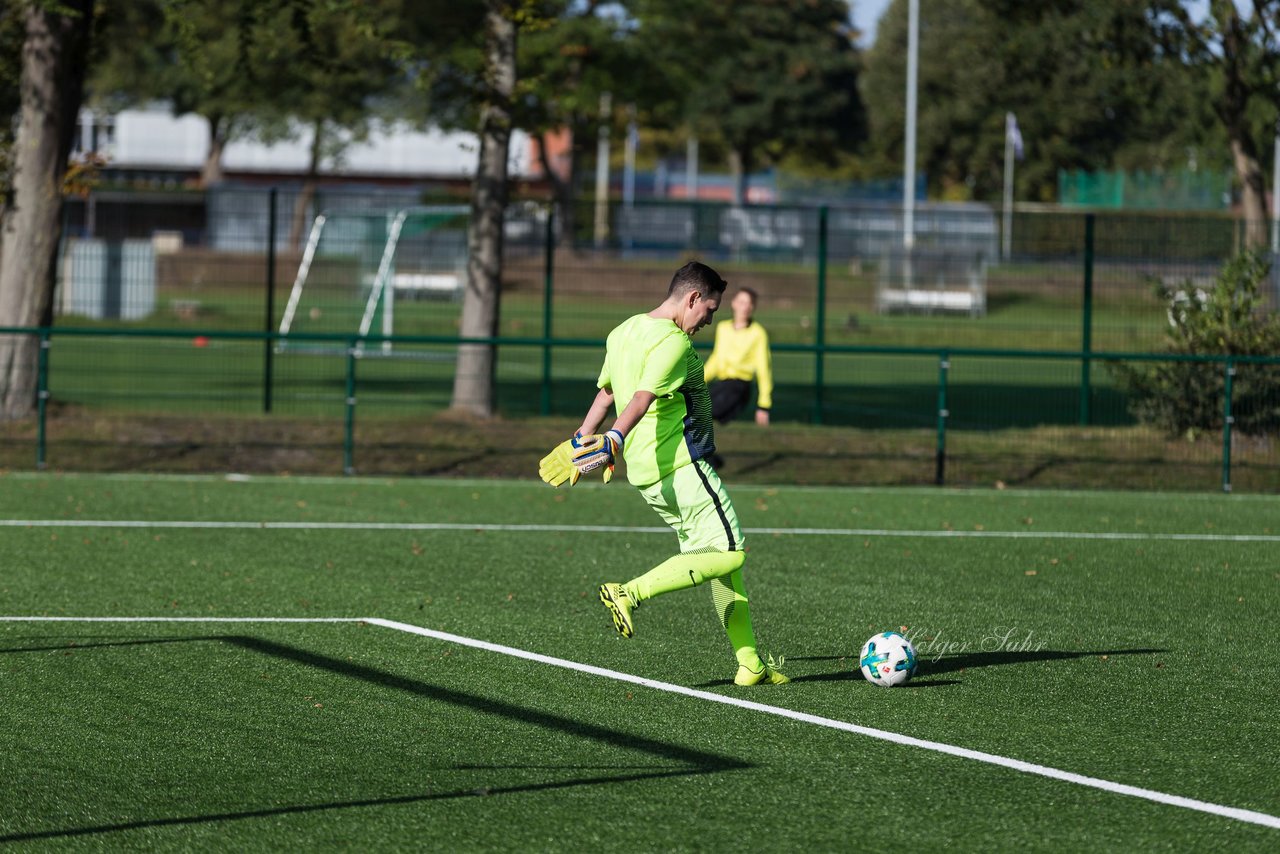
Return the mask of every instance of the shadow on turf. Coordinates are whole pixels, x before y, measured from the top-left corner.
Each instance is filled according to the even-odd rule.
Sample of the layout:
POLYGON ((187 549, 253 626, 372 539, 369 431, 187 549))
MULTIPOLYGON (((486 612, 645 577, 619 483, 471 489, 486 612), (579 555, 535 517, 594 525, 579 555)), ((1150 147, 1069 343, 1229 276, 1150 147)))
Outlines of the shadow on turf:
MULTIPOLYGON (((124 641, 116 643, 52 648, 62 650, 84 649, 93 646, 121 646, 184 641, 221 641, 240 648, 436 701, 448 703, 523 724, 540 727, 681 763, 683 767, 667 768, 649 766, 651 770, 502 787, 480 787, 447 792, 298 805, 204 815, 148 819, 95 826, 34 831, 0 836, 0 844, 4 843, 83 836, 147 828, 199 824, 353 808, 371 807, 544 791, 715 773, 753 767, 747 762, 476 695, 440 687, 384 671, 259 638, 244 636, 210 636, 177 639, 124 641)), ((565 766, 558 770, 585 770, 576 766, 565 766)), ((609 766, 618 769, 638 766, 609 766)), ((12 651, 35 651, 29 648, 12 651)))
MULTIPOLYGON (((789 679, 793 683, 824 682, 866 682, 860 670, 840 670, 835 672, 793 676, 789 679)), ((907 683, 904 687, 909 688, 930 688, 961 684, 959 680, 937 680, 921 681, 917 679, 907 683)), ((708 681, 691 687, 700 688, 726 687, 734 684, 732 680, 726 679, 708 681)), ((751 699, 757 699, 757 695, 753 694, 751 699)), ((797 658, 796 660, 815 660, 809 659, 797 658)))
MULTIPOLYGON (((1164 649, 1144 648, 1082 651, 1047 650, 972 652, 944 656, 934 659, 921 657, 918 669, 918 679, 946 673, 956 673, 975 668, 1012 665, 1042 661, 1055 661, 1127 655, 1147 655, 1163 653, 1164 649)), ((792 681, 838 681, 843 680, 864 681, 860 670, 839 670, 833 673, 794 677, 792 681)), ((857 662, 856 655, 832 656, 813 656, 789 658, 794 661, 840 661, 857 662)), ((957 684, 957 680, 935 680, 931 682, 913 682, 907 684, 923 686, 957 684)))
POLYGON ((32 652, 72 652, 98 648, 135 646, 155 644, 166 644, 208 640, 208 637, 181 637, 179 638, 149 639, 95 643, 81 643, 76 640, 70 640, 64 644, 56 646, 26 647, 0 648, 0 654, 32 652))
POLYGON ((936 660, 928 659, 920 661, 919 672, 923 675, 960 672, 969 669, 993 666, 1001 666, 1043 661, 1055 661, 1127 655, 1146 655, 1162 653, 1163 649, 1138 648, 1088 651, 1071 651, 1055 650, 978 652, 944 656, 936 660))

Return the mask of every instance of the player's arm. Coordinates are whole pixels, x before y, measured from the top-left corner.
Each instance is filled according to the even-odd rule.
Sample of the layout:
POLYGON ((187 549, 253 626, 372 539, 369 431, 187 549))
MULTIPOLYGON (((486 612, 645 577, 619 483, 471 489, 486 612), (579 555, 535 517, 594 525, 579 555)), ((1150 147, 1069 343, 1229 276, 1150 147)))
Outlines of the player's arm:
MULTIPOLYGON (((636 392, 608 431, 602 434, 591 432, 598 428, 603 418, 603 410, 599 418, 590 417, 597 411, 594 403, 578 433, 572 441, 575 449, 572 459, 580 473, 587 473, 603 466, 607 467, 605 481, 609 481, 617 456, 621 454, 625 438, 640 421, 656 399, 656 395, 649 391, 641 390, 636 392)), ((614 398, 610 393, 609 402, 611 406, 614 398)))
MULTIPOLYGON (((613 405, 614 397, 611 387, 607 385, 600 388, 581 425, 572 438, 565 440, 540 461, 539 474, 543 481, 557 488, 567 482, 571 486, 575 485, 583 472, 575 458, 580 451, 579 440, 581 436, 594 434, 613 405)), ((606 481, 611 478, 611 469, 606 474, 606 481)))
POLYGON ((589 435, 595 433, 603 422, 608 413, 614 407, 614 395, 612 389, 607 386, 600 389, 589 409, 581 425, 576 432, 577 435, 589 435))
POLYGON ((617 431, 625 438, 644 416, 657 398, 656 394, 650 391, 638 390, 614 422, 612 429, 617 431))

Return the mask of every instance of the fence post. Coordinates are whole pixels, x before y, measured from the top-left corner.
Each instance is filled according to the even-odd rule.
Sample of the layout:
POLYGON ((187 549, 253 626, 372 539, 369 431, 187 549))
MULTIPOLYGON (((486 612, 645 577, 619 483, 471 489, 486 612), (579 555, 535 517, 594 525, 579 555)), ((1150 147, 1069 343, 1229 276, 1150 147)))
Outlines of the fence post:
POLYGON ((1083 287, 1081 383, 1080 388, 1079 422, 1083 427, 1091 424, 1091 351, 1092 327, 1095 214, 1088 212, 1085 216, 1084 270, 1083 287))
POLYGON ((824 205, 819 210, 817 273, 816 331, 815 340, 814 403, 813 424, 823 424, 824 393, 825 326, 828 238, 828 207, 824 205))
POLYGON ((348 342, 346 372, 345 418, 343 446, 343 475, 351 475, 355 473, 353 462, 354 428, 354 418, 356 402, 356 372, 357 342, 353 339, 348 342))
POLYGON ((540 412, 545 417, 551 413, 552 381, 552 352, 551 345, 553 310, 553 287, 555 240, 555 207, 553 203, 548 206, 545 241, 543 321, 542 333, 544 338, 543 351, 542 380, 540 412))
POLYGON ((1222 491, 1229 494, 1232 490, 1231 479, 1231 450, 1232 428, 1234 420, 1232 413, 1232 395, 1233 379, 1236 371, 1233 359, 1229 357, 1225 360, 1224 375, 1224 413, 1223 436, 1222 469, 1222 491))
POLYGON ((937 431, 935 475, 935 484, 941 486, 945 484, 946 436, 946 425, 949 414, 947 406, 947 398, 948 376, 950 364, 948 351, 943 350, 939 355, 939 370, 937 412, 937 431))
POLYGON ((40 335, 37 369, 37 433, 36 466, 37 470, 43 470, 47 467, 46 459, 47 439, 46 432, 47 406, 50 395, 48 388, 48 361, 50 345, 50 333, 49 329, 42 329, 40 335))
POLYGON ((265 413, 272 412, 274 342, 271 337, 274 327, 274 303, 276 280, 276 252, 277 188, 273 187, 269 190, 267 242, 266 304, 264 326, 264 389, 263 408, 265 413))

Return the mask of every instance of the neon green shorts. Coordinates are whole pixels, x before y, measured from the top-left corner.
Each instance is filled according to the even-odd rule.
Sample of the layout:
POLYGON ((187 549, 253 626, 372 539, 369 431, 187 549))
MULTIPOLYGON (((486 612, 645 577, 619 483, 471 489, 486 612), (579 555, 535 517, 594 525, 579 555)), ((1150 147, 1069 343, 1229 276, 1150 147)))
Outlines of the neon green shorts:
POLYGON ((663 480, 639 489, 647 502, 678 535, 681 553, 710 549, 725 551, 742 551, 743 537, 736 513, 720 478, 705 460, 698 460, 676 470, 663 480))

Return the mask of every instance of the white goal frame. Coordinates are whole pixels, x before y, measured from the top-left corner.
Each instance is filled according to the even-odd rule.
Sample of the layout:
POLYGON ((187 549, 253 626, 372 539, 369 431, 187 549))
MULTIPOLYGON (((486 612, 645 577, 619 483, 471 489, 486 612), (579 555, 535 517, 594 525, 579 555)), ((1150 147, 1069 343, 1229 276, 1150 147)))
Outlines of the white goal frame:
MULTIPOLYGON (((399 209, 391 219, 378 268, 371 285, 357 333, 360 340, 356 346, 356 356, 367 355, 364 340, 370 333, 380 300, 382 300, 381 334, 385 337, 394 335, 394 308, 396 284, 394 270, 394 258, 405 222, 412 216, 424 214, 448 216, 469 214, 469 207, 460 206, 416 206, 399 209)), ((278 351, 284 350, 326 223, 334 213, 326 212, 317 215, 313 223, 279 328, 281 338, 276 346, 278 351)), ((452 291, 459 287, 456 281, 450 282, 437 281, 437 277, 418 277, 410 284, 419 288, 441 290, 443 285, 452 291)), ((392 341, 382 341, 379 350, 383 355, 392 355, 392 341)))

